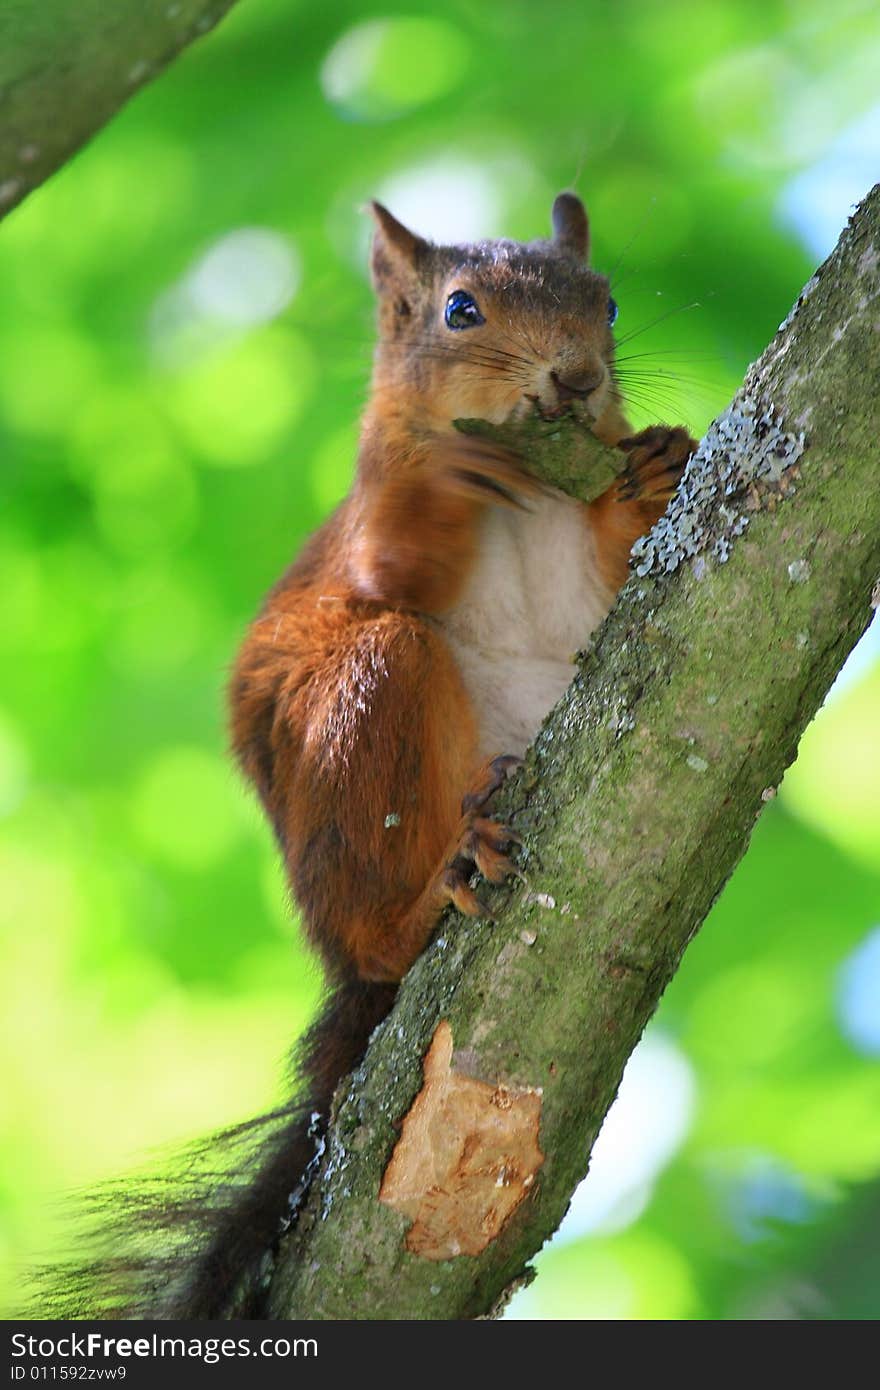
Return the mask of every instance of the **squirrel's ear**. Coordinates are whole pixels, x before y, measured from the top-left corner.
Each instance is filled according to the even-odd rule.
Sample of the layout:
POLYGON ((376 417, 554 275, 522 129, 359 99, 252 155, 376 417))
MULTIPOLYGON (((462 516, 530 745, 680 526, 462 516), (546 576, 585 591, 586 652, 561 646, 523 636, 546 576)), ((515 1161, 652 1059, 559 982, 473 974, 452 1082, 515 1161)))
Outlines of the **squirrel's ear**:
POLYGON ((552 218, 554 241, 565 253, 582 262, 587 262, 589 250, 589 224, 587 214, 582 202, 573 192, 563 192, 558 195, 553 205, 552 218))
POLYGON ((428 248, 428 243, 410 231, 401 223, 380 202, 372 201, 366 206, 376 224, 371 253, 371 268, 374 286, 380 290, 389 279, 398 278, 401 273, 412 275, 418 268, 419 262, 428 248))

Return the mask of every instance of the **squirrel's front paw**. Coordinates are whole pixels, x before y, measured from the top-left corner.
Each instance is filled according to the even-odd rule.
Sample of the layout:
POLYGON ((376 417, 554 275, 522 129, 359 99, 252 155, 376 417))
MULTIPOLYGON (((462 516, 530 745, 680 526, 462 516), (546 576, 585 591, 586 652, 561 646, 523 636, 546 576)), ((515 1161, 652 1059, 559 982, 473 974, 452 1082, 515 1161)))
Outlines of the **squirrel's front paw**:
POLYGON ((521 843, 514 831, 486 814, 489 802, 511 771, 522 765, 522 759, 509 755, 488 760, 480 769, 471 787, 462 800, 462 819, 455 848, 443 871, 443 891, 461 912, 469 916, 493 918, 493 914, 480 900, 470 886, 470 880, 476 868, 489 881, 497 884, 518 871, 505 852, 511 845, 521 843))
POLYGON ((658 425, 647 428, 636 435, 619 441, 618 446, 630 456, 617 486, 618 501, 645 500, 666 503, 676 490, 689 457, 697 447, 697 442, 685 428, 658 425))
POLYGON ((462 497, 482 502, 493 502, 521 508, 528 499, 538 495, 542 489, 542 483, 529 473, 519 455, 497 442, 481 436, 452 434, 437 442, 433 456, 434 475, 447 489, 462 497))

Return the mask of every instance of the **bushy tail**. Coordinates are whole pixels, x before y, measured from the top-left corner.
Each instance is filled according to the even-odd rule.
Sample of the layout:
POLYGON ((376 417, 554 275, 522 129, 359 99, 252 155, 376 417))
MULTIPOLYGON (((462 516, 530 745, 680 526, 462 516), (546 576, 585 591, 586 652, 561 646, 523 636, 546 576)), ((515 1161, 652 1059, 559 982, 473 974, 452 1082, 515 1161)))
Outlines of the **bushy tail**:
POLYGON ((391 1008, 397 987, 351 980, 337 986, 296 1051, 299 1093, 292 1105, 209 1138, 190 1148, 168 1177, 109 1184, 88 1202, 90 1260, 73 1265, 60 1264, 40 1274, 29 1316, 47 1318, 161 1318, 208 1319, 262 1316, 272 1252, 303 1200, 319 1155, 336 1084, 360 1061, 371 1033, 391 1008))

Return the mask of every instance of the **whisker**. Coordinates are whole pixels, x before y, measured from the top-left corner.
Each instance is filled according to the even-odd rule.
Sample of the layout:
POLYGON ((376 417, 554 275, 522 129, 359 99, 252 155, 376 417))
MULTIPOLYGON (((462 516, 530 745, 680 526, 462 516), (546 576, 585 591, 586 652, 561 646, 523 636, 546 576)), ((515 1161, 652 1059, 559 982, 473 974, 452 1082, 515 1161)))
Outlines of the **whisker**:
POLYGON ((677 399, 637 388, 638 389, 625 391, 624 396, 627 401, 637 401, 645 405, 651 405, 664 409, 677 407, 679 403, 677 399))
POLYGON ((612 266, 608 273, 609 282, 613 288, 615 283, 613 279, 614 274, 621 266, 625 257, 629 252, 637 239, 643 232, 656 211, 656 200, 652 199, 646 212, 633 234, 623 247, 617 259, 612 266))
MULTIPOLYGON (((459 358, 463 355, 461 346, 458 342, 446 344, 439 340, 429 336, 425 336, 409 340, 437 354, 459 358)), ((533 366, 533 362, 521 354, 513 353, 493 345, 474 346, 466 351, 478 351, 486 355, 501 358, 524 365, 533 366)), ((512 335, 505 334, 508 338, 512 335)))
POLYGON ((620 347, 631 341, 658 324, 677 314, 701 307, 700 301, 694 301, 688 304, 678 306, 657 317, 657 318, 617 340, 616 347, 620 347))
POLYGON ((720 384, 685 374, 669 373, 613 373, 614 379, 622 385, 649 387, 653 389, 674 389, 680 386, 689 387, 693 385, 715 389, 721 389, 720 384))
POLYGON ((712 353, 699 349, 670 348, 645 351, 628 354, 624 356, 615 358, 615 364, 623 363, 655 357, 660 357, 666 359, 673 357, 679 357, 687 359, 723 361, 721 353, 712 353))
POLYGON ((528 361, 531 366, 536 365, 536 359, 540 359, 541 355, 531 337, 522 324, 515 326, 508 318, 506 328, 496 324, 497 329, 507 340, 515 344, 524 343, 533 357, 521 360, 528 361))
POLYGON ((691 396, 701 396, 707 400, 715 400, 720 394, 720 387, 714 384, 707 386, 700 384, 694 384, 686 378, 669 377, 658 380, 654 377, 618 377, 614 375, 613 380, 628 399, 638 395, 645 399, 651 399, 670 403, 684 395, 691 396))
MULTIPOLYGON (((516 365, 504 360, 499 360, 489 351, 474 350, 464 353, 460 349, 451 354, 441 347, 422 349, 422 357, 444 360, 453 360, 460 363, 490 367, 500 372, 505 372, 513 376, 521 376, 525 374, 516 365)), ((523 361, 523 365, 529 365, 523 361)))
POLYGON ((656 384, 670 383, 696 387, 708 391, 721 392, 724 388, 724 384, 718 379, 707 378, 688 373, 681 373, 670 371, 659 370, 651 373, 645 372, 627 372, 615 373, 615 378, 622 382, 656 384))

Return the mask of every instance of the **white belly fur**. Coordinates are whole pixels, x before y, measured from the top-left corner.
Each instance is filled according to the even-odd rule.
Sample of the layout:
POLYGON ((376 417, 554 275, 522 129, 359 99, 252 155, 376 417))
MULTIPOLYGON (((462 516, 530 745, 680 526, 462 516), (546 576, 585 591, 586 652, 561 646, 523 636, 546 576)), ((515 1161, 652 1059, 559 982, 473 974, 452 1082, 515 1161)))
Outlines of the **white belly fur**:
POLYGON ((614 596, 598 576, 593 539, 580 504, 557 492, 533 502, 527 512, 493 506, 486 514, 479 560, 458 603, 440 621, 455 656, 479 722, 480 757, 525 752, 545 717, 575 676, 574 658, 610 608, 614 596))

